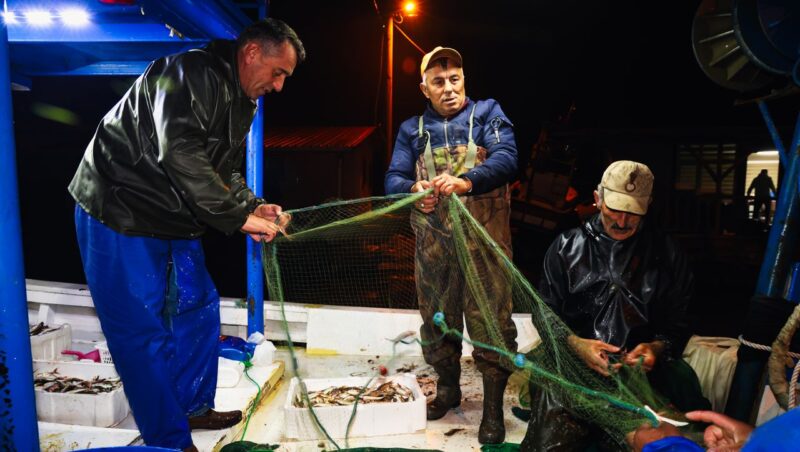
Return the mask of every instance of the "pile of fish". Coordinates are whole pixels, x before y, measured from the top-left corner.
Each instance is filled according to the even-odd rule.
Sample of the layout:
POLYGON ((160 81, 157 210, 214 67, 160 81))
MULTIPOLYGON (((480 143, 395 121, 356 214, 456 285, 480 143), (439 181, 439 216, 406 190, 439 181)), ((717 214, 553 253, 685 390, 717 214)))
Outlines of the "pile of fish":
POLYGON ((50 372, 41 373, 34 375, 34 388, 48 392, 55 393, 84 394, 98 394, 110 392, 122 386, 119 378, 101 378, 96 376, 90 380, 85 380, 80 378, 65 376, 58 373, 58 368, 50 372))
POLYGON ((62 328, 62 325, 55 327, 51 327, 47 325, 40 321, 37 325, 30 326, 29 331, 29 336, 34 336, 44 334, 52 331, 56 331, 62 328))
MULTIPOLYGON (((336 406, 353 405, 358 397, 359 404, 389 402, 406 402, 413 401, 414 397, 411 389, 394 382, 386 382, 376 387, 363 389, 362 387, 348 386, 331 387, 316 391, 310 391, 308 394, 308 399, 313 407, 336 406)), ((302 394, 298 393, 293 403, 295 407, 304 408, 306 407, 302 394)))

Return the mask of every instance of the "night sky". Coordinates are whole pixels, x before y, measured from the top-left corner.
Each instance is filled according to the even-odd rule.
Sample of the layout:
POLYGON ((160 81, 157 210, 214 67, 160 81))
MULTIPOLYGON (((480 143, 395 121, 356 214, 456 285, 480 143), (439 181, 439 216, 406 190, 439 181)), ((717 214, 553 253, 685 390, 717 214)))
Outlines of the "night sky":
MULTIPOLYGON (((496 98, 514 125, 520 153, 527 155, 544 121, 556 121, 574 101, 577 108, 570 126, 576 128, 649 128, 738 126, 763 127, 756 106, 732 106, 737 94, 716 85, 705 76, 695 60, 691 42, 692 21, 699 1, 649 2, 626 0, 500 0, 482 1, 430 0, 420 2, 420 16, 407 19, 399 26, 427 51, 438 45, 458 48, 464 59, 467 95, 474 99, 496 98)), ((15 92, 13 96, 27 277, 31 278, 84 283, 72 225, 73 202, 65 189, 98 122, 130 84, 130 77, 84 77, 80 78, 35 78, 32 92, 15 92), (37 114, 43 104, 66 108, 76 115, 73 124, 50 121, 37 114)), ((319 126, 378 125, 383 123, 383 83, 380 59, 384 23, 372 0, 275 0, 270 3, 270 15, 290 23, 304 42, 309 57, 287 82, 282 93, 269 95, 266 100, 267 134, 271 125, 319 126)), ((425 99, 418 89, 420 52, 395 32, 395 98, 394 129, 407 117, 422 113, 425 99)), ((243 238, 229 238, 225 251, 212 251, 212 273, 228 268, 231 274, 215 276, 224 296, 243 296, 244 286, 243 238)), ((392 2, 378 0, 377 7, 383 15, 392 9, 392 2)), ((777 115, 776 121, 792 124, 795 117, 777 115)))
MULTIPOLYGON (((574 101, 578 109, 574 125, 580 128, 611 127, 615 128, 648 127, 749 125, 760 118, 753 108, 732 108, 735 93, 715 85, 702 72, 694 57, 691 41, 692 22, 698 2, 673 2, 667 7, 654 2, 617 1, 543 0, 526 1, 512 0, 479 1, 431 0, 420 2, 420 16, 406 19, 400 26, 426 51, 438 45, 454 47, 464 56, 467 95, 473 98, 497 98, 516 127, 518 138, 523 145, 535 140, 541 121, 557 119, 574 101)), ((380 46, 384 23, 370 0, 324 1, 313 2, 287 0, 271 2, 272 15, 290 23, 304 40, 309 57, 290 80, 283 93, 270 99, 266 118, 273 123, 331 125, 370 124, 382 121, 382 114, 375 116, 375 96, 378 84, 380 46)), ((418 88, 420 52, 395 32, 395 123, 419 113, 425 102, 418 88)), ((393 2, 378 2, 384 13, 393 2)))

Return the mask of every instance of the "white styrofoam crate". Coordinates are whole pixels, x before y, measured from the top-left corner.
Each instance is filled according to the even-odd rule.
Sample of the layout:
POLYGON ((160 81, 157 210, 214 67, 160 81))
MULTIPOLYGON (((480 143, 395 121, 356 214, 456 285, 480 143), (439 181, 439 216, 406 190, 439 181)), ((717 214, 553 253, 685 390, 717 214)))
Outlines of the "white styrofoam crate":
POLYGON ((71 347, 72 337, 70 324, 63 324, 59 329, 42 334, 30 337, 32 356, 33 360, 57 360, 61 358, 61 352, 71 347))
POLYGON ((99 350, 100 358, 100 362, 107 364, 113 364, 113 360, 112 356, 110 352, 106 341, 100 341, 95 345, 95 349, 99 350))
MULTIPOLYGON (((414 374, 407 373, 386 377, 375 378, 370 384, 371 388, 391 380, 412 390, 414 400, 407 402, 386 402, 365 404, 359 403, 349 434, 350 437, 374 436, 410 433, 426 428, 426 399, 421 390, 414 374)), ((293 405, 293 400, 300 390, 299 380, 295 377, 291 381, 285 406, 285 437, 290 438, 307 440, 324 439, 324 436, 315 423, 308 408, 298 408, 293 405)), ((353 405, 347 406, 335 406, 315 407, 313 411, 328 433, 334 438, 342 438, 346 436, 347 425, 353 411, 353 405)), ((315 391, 334 386, 364 386, 369 380, 366 376, 328 379, 304 379, 307 391, 315 391)))
MULTIPOLYGON (((130 409, 122 387, 120 387, 110 392, 99 394, 76 394, 50 393, 39 389, 35 390, 36 407, 38 419, 45 422, 103 427, 110 427, 116 425, 128 416, 130 409)), ((103 378, 119 378, 113 364, 104 364, 80 362, 33 361, 34 374, 52 371, 58 369, 58 374, 86 379, 90 379, 96 376, 103 378)))

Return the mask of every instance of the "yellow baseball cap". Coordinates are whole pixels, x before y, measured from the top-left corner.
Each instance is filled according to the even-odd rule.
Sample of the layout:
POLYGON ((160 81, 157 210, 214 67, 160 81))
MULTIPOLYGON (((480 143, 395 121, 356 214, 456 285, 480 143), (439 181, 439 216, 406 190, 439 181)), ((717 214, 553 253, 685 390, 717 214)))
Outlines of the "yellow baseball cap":
POLYGON ((427 69, 428 69, 432 61, 435 61, 440 58, 449 58, 455 61, 459 67, 463 66, 462 58, 459 52, 452 48, 438 46, 423 56, 420 67, 420 73, 422 77, 427 69))
POLYGON ((611 209, 642 215, 646 214, 651 200, 654 177, 650 169, 644 164, 632 161, 622 160, 613 163, 605 170, 600 184, 603 188, 603 203, 611 209))

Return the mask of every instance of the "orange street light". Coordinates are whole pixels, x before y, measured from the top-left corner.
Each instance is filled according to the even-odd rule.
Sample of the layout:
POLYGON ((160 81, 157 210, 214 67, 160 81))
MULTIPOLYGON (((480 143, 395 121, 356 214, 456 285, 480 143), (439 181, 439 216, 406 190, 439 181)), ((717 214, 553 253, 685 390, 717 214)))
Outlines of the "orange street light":
POLYGON ((415 17, 417 14, 417 6, 415 2, 411 1, 408 1, 403 4, 403 10, 405 15, 409 17, 415 17))
POLYGON ((394 27, 395 22, 402 23, 404 17, 416 17, 418 13, 416 2, 409 0, 402 4, 402 8, 389 14, 386 27, 387 37, 387 54, 386 63, 387 67, 386 82, 386 150, 387 165, 391 160, 394 144, 393 139, 393 65, 394 27))

